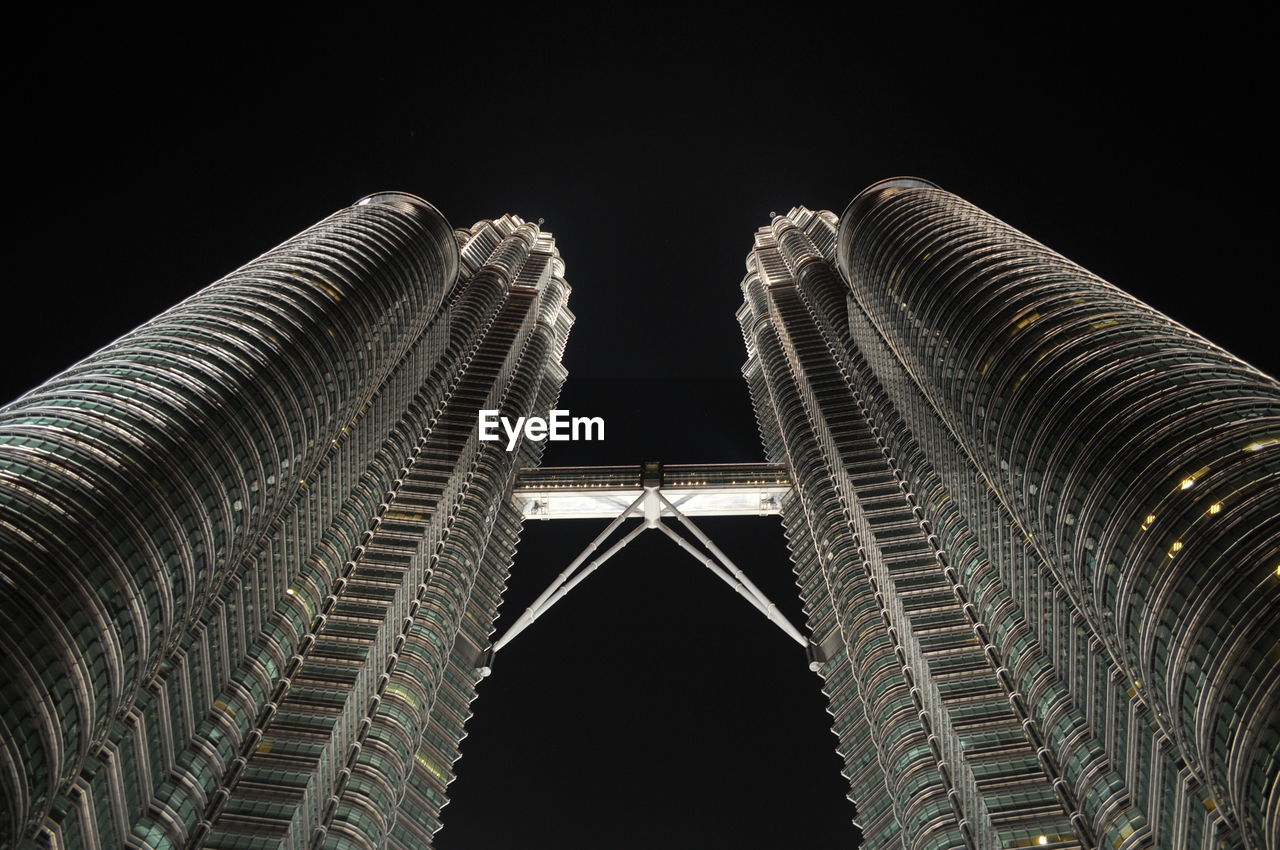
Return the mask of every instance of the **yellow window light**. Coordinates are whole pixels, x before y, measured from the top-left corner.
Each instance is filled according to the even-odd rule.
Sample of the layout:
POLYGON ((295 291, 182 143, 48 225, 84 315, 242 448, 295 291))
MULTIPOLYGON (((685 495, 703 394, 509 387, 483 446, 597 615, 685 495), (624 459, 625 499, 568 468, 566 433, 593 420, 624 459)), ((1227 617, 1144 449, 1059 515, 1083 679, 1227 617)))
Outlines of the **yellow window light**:
POLYGON ((1243 450, 1252 452, 1259 451, 1266 448, 1280 444, 1280 438, 1272 438, 1255 441, 1245 446, 1243 450))
POLYGON ((1221 502, 1216 502, 1210 505, 1207 512, 1211 515, 1215 515, 1221 512, 1223 505, 1221 502))
POLYGON ((1175 541, 1172 545, 1170 549, 1170 558, 1183 548, 1183 543, 1180 541, 1175 541))
POLYGON ((1180 481, 1179 485, 1180 489, 1185 490, 1189 489, 1202 477, 1210 470, 1211 466, 1207 465, 1192 473, 1180 481))

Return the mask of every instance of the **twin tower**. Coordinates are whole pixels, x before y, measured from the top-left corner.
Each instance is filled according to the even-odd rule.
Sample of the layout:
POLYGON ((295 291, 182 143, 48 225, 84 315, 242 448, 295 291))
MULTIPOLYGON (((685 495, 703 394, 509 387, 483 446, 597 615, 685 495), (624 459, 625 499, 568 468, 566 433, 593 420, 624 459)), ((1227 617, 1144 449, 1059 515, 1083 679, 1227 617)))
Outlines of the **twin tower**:
MULTIPOLYGON (((536 471, 544 442, 479 440, 479 410, 511 418, 549 415, 567 374, 559 362, 573 321, 563 264, 550 234, 512 215, 454 230, 435 208, 410 194, 382 193, 345 208, 0 409, 0 848, 420 849, 431 846, 525 516, 539 505, 522 481, 554 492, 557 476, 536 471)), ((768 461, 754 478, 782 517, 808 622, 794 633, 823 682, 866 848, 1276 848, 1280 835, 1280 384, 967 202, 920 179, 892 179, 863 190, 840 216, 797 208, 757 231, 742 285, 746 377, 768 461)), ((649 469, 616 486, 658 498, 649 469)))

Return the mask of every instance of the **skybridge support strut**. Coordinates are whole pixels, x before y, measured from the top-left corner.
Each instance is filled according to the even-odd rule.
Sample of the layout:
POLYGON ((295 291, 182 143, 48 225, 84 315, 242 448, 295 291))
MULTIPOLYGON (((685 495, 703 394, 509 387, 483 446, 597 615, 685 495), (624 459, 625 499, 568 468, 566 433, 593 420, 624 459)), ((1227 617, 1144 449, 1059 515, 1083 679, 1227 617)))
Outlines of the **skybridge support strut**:
MULTIPOLYGON (((552 596, 569 581, 582 562, 630 516, 643 502, 647 493, 643 491, 635 500, 614 519, 534 601, 501 638, 493 644, 491 651, 496 653, 535 620, 542 612, 566 593, 567 589, 553 600, 552 596)), ((623 547, 646 527, 643 523, 589 566, 587 572, 592 571, 623 547)), ((580 582, 580 578, 573 582, 573 586, 580 582)))
POLYGON ((750 590, 727 572, 711 558, 698 551, 695 547, 663 523, 659 523, 657 527, 702 563, 712 572, 749 602, 754 607, 803 647, 808 647, 808 642, 767 598, 753 594, 750 590))
MULTIPOLYGON (((767 597, 699 528, 660 492, 656 492, 657 496, 676 517, 683 524, 706 546, 737 581, 751 600, 762 613, 802 646, 808 646, 808 642, 767 597)), ((668 534, 684 543, 683 538, 679 538, 672 532, 664 527, 668 534)), ((721 576, 733 586, 733 582, 726 576, 721 576)), ((685 546, 690 552, 696 551, 690 546, 685 546)))
MULTIPOLYGON (((655 480, 644 479, 642 490, 535 600, 476 663, 482 675, 490 675, 494 655, 614 555, 647 529, 658 529, 705 566, 794 641, 806 649, 813 670, 817 650, 745 574, 701 529, 662 492, 661 472, 655 480), (579 572, 579 568, 629 516, 638 516, 642 521, 579 572), (674 516, 709 551, 709 555, 663 522, 663 516, 674 516)), ((705 501, 699 504, 699 514, 715 514, 743 514, 743 498, 732 495, 735 488, 752 492, 767 490, 759 496, 759 514, 776 513, 778 499, 790 486, 778 469, 768 469, 763 465, 703 467, 679 477, 696 479, 698 475, 719 479, 700 486, 703 492, 713 491, 722 501, 709 508, 705 501)), ((538 501, 547 499, 546 485, 534 485, 522 495, 531 508, 525 515, 538 516, 538 501)), ((685 480, 677 483, 680 493, 699 488, 701 482, 685 480)), ((599 479, 592 479, 590 484, 580 485, 583 490, 600 487, 599 479)), ((596 505, 615 495, 600 494, 595 496, 596 505)), ((572 473, 579 478, 586 476, 579 468, 572 473)), ((686 504, 692 496, 684 495, 681 501, 686 504)))

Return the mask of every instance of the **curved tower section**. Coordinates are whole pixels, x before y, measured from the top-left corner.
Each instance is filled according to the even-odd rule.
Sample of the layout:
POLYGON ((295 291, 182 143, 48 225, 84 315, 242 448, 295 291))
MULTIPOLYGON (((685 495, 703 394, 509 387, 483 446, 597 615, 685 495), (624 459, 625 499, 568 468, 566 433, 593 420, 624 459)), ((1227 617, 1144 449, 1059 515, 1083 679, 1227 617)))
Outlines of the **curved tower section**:
POLYGON ((976 596, 975 608, 996 627, 1003 592, 1018 615, 997 638, 1017 695, 1086 822, 1106 846, 1143 840, 1161 846, 1273 846, 1280 842, 1280 652, 1275 635, 1280 605, 1280 387, 1273 379, 969 203, 924 181, 907 178, 879 182, 856 197, 840 220, 837 252, 848 295, 844 328, 910 438, 888 448, 901 461, 916 455, 938 475, 938 500, 926 510, 937 528, 947 512, 964 517, 967 534, 939 538, 963 584, 976 596))
MULTIPOLYGON (((203 622, 209 605, 253 548, 333 455, 333 445, 361 418, 418 343, 456 273, 458 258, 450 226, 434 207, 408 194, 376 195, 339 212, 181 303, 0 410, 0 580, 3 584, 1 628, 0 776, 6 803, 0 810, 0 844, 37 826, 136 706, 140 692, 203 622)), ((207 708, 208 681, 195 688, 198 712, 207 708)))

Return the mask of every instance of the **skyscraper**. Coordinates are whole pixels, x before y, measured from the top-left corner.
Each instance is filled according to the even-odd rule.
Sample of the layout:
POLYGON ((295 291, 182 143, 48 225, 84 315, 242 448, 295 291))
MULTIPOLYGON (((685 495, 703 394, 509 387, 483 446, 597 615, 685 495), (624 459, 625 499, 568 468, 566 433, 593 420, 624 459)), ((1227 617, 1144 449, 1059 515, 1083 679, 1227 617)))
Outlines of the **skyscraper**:
POLYGON ((739 313, 749 357, 744 368, 769 460, 789 465, 796 488, 783 504, 784 523, 866 847, 1259 847, 1280 845, 1280 672, 1276 632, 1280 603, 1280 392, 1275 381, 984 212, 923 180, 879 182, 857 196, 840 218, 798 207, 757 232, 739 313))
POLYGON ((0 847, 423 847, 434 830, 476 681, 475 654, 487 641, 519 530, 519 511, 503 498, 518 467, 537 465, 541 443, 521 443, 514 452, 476 438, 477 409, 527 416, 552 407, 565 374, 559 362, 571 323, 563 265, 550 235, 511 215, 454 232, 436 208, 410 195, 384 192, 344 209, 132 332, 0 410, 0 786, 0 847))
POLYGON ((0 410, 0 848, 425 848, 435 833, 477 681, 498 649, 645 528, 661 530, 802 646, 823 680, 866 847, 1227 848, 1280 844, 1280 652, 1273 634, 1280 600, 1280 389, 1276 382, 978 209, 924 181, 898 178, 864 190, 841 216, 797 208, 757 232, 738 314, 749 356, 744 368, 769 464, 634 467, 535 471, 543 443, 479 441, 478 411, 546 416, 566 379, 560 361, 573 318, 553 237, 512 215, 454 231, 438 210, 410 195, 383 192, 343 209, 0 410), (496 645, 489 641, 523 518, 616 517, 496 645), (804 635, 692 521, 690 515, 782 514, 808 622, 804 635), (645 518, 620 541, 585 561, 632 512, 645 518), (710 555, 674 532, 677 521, 710 555))

